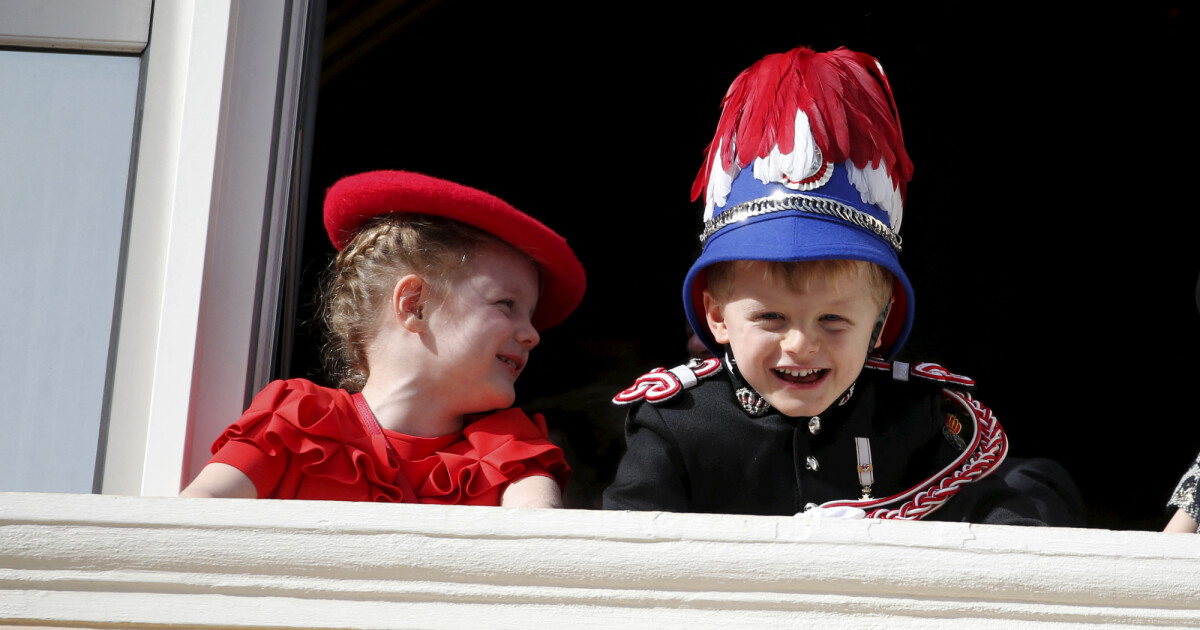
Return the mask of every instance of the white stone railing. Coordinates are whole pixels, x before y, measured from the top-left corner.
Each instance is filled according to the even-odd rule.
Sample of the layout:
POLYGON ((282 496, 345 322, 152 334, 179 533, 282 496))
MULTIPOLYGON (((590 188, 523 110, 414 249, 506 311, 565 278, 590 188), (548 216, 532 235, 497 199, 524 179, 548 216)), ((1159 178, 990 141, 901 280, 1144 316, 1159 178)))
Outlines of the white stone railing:
POLYGON ((794 518, 283 501, 217 500, 22 493, 0 494, 0 625, 65 627, 376 628, 736 628, 740 627, 1059 628, 1093 624, 1126 627, 1200 627, 1200 536, 1128 531, 1022 528, 963 524, 810 520, 794 518))

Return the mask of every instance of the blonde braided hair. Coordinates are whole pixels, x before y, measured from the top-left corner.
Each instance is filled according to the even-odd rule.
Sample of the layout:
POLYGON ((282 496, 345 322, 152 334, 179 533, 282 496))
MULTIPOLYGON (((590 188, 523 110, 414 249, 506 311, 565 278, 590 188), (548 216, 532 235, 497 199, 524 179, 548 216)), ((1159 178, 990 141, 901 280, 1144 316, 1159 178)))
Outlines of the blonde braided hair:
POLYGON ((366 349, 389 305, 395 283, 405 274, 421 275, 431 289, 430 301, 435 304, 444 297, 445 288, 469 268, 477 245, 483 241, 504 242, 493 235, 457 221, 435 216, 404 213, 383 215, 367 222, 358 231, 353 240, 342 249, 326 270, 321 288, 322 316, 326 329, 325 361, 330 377, 341 387, 353 392, 362 390, 370 371, 366 349))

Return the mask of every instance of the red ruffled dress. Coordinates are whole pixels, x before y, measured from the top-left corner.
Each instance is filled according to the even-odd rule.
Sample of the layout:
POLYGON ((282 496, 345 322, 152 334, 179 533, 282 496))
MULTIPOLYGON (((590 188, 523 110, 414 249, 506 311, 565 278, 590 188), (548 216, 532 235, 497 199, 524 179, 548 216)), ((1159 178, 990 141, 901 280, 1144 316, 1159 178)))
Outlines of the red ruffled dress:
POLYGON ((460 433, 429 438, 415 437, 388 430, 373 436, 359 418, 351 395, 344 390, 322 387, 302 378, 270 382, 254 399, 247 411, 213 443, 210 463, 219 462, 238 468, 253 481, 261 498, 431 503, 438 504, 499 505, 501 494, 510 482, 532 476, 549 476, 564 488, 571 474, 561 450, 547 439, 547 427, 540 413, 531 418, 515 407, 469 421, 460 433))

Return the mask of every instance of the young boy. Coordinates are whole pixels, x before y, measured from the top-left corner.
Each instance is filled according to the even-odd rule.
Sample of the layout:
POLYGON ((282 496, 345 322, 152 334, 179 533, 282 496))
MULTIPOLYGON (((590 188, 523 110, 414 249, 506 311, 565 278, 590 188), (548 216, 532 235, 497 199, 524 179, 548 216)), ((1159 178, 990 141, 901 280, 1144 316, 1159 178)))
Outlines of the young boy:
POLYGON ((705 192, 706 209, 700 238, 704 248, 684 281, 684 303, 688 321, 715 358, 645 375, 613 400, 631 406, 626 427, 627 451, 604 498, 604 508, 779 515, 803 514, 915 519, 924 517, 994 523, 1040 524, 1034 505, 992 474, 1007 452, 1007 440, 991 412, 969 396, 973 381, 933 364, 889 363, 909 334, 914 312, 913 290, 898 260, 903 195, 912 172, 889 84, 876 59, 844 48, 822 54, 802 48, 764 58, 739 76, 725 95, 721 120, 693 190, 693 199, 705 192))

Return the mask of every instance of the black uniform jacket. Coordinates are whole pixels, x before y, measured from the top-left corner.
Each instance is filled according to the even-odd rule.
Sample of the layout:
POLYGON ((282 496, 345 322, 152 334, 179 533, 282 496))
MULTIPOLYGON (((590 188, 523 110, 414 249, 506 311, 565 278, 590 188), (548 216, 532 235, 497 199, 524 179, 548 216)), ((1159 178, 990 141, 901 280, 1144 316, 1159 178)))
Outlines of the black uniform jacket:
MULTIPOLYGON (((626 423, 627 451, 619 465, 614 482, 603 492, 604 509, 771 515, 792 515, 805 510, 805 505, 862 498, 854 437, 869 437, 874 475, 872 497, 885 497, 901 493, 947 467, 962 452, 945 429, 948 415, 957 405, 942 400, 942 384, 915 380, 897 382, 887 370, 864 369, 849 400, 820 416, 820 431, 812 433, 808 418, 792 418, 772 411, 761 417, 750 417, 737 403, 729 370, 724 369, 658 404, 641 401, 631 406, 626 423)), ((1038 525, 1036 506, 995 476, 963 485, 957 495, 929 515, 928 519, 1003 524, 1038 525)))

